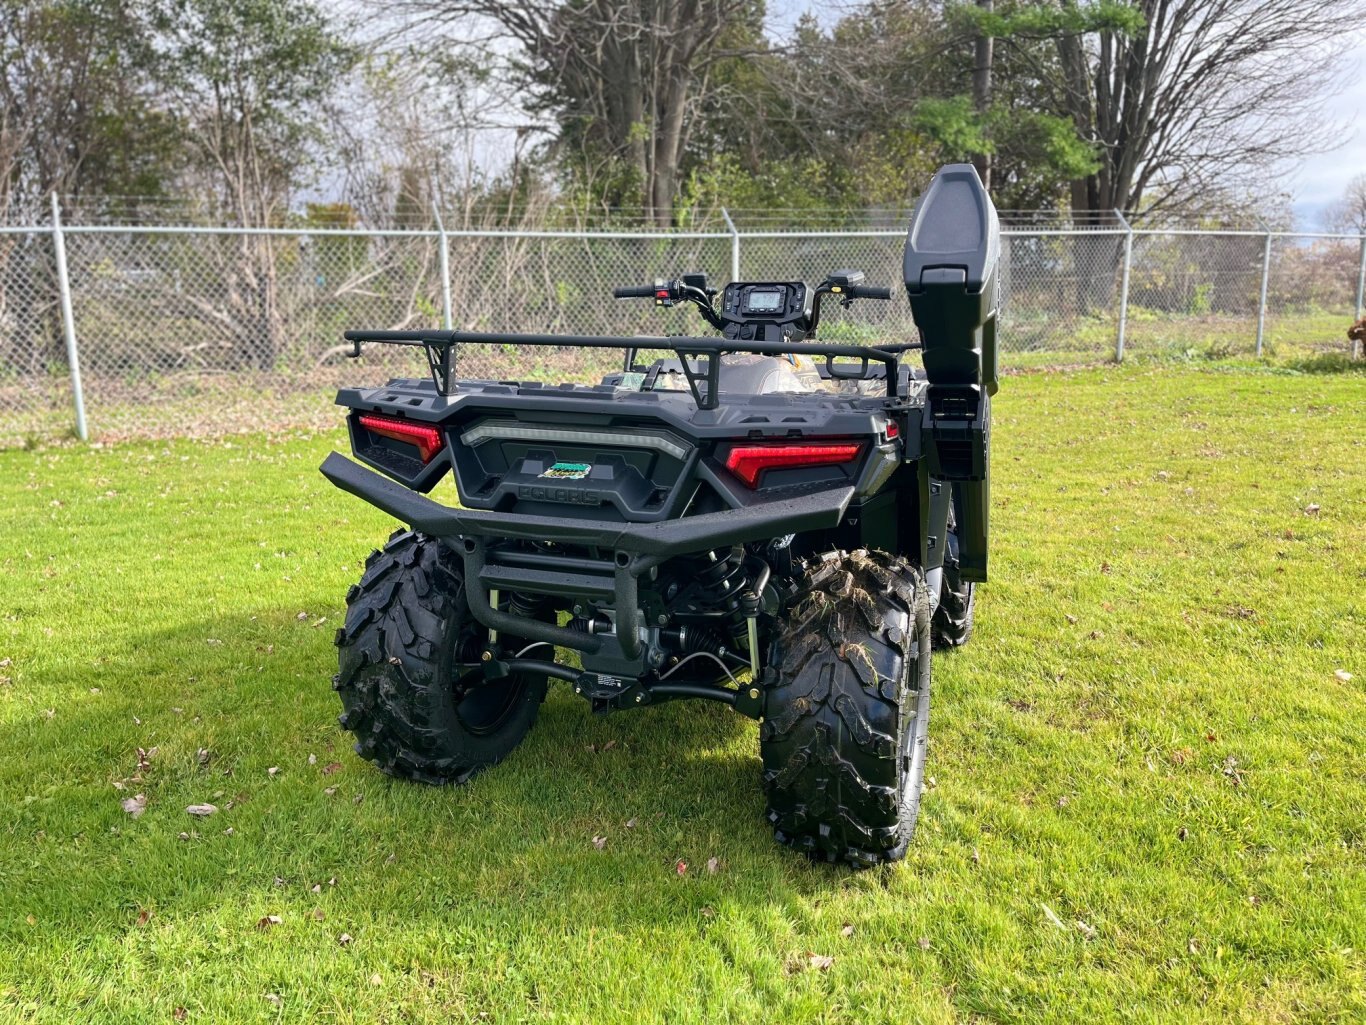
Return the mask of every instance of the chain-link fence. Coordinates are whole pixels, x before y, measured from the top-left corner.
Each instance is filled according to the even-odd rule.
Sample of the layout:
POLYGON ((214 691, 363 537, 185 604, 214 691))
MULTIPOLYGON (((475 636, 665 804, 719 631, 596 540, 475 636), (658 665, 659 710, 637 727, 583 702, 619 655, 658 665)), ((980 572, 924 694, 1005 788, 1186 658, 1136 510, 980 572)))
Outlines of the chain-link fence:
MULTIPOLYGON (((76 432, 80 404, 91 436, 106 438, 208 434, 336 422, 329 397, 339 385, 426 374, 420 351, 371 347, 359 362, 344 358, 343 329, 441 327, 486 331, 639 334, 695 333, 703 327, 694 313, 611 299, 611 287, 703 270, 715 280, 817 281, 836 268, 859 267, 873 284, 899 282, 904 235, 900 231, 651 233, 524 231, 457 232, 62 225, 54 209, 52 225, 0 228, 0 447, 76 432)), ((1345 330, 1361 313, 1366 238, 1235 231, 1133 230, 1118 216, 1088 228, 1009 228, 1003 238, 1001 360, 1004 369, 1101 362, 1137 352, 1224 354, 1345 351, 1345 330)), ((458 355, 461 377, 547 381, 592 380, 615 368, 620 355, 604 350, 521 348, 510 344, 467 346, 458 355)), ((821 335, 832 340, 903 340, 915 333, 906 301, 829 310, 821 335)))

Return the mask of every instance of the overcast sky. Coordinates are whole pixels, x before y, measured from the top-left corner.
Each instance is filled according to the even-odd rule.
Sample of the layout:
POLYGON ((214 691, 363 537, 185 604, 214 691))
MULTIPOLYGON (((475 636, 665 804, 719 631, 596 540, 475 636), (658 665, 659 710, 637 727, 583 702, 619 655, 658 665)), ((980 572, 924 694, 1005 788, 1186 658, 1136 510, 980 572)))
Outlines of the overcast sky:
POLYGON ((1299 226, 1308 229, 1322 229, 1321 217, 1325 206, 1343 195, 1348 181, 1356 175, 1366 173, 1366 30, 1357 30, 1355 42, 1343 69, 1345 79, 1356 78, 1331 99, 1328 108, 1328 116, 1345 124, 1348 137, 1340 149, 1309 158, 1291 177, 1290 189, 1299 226))

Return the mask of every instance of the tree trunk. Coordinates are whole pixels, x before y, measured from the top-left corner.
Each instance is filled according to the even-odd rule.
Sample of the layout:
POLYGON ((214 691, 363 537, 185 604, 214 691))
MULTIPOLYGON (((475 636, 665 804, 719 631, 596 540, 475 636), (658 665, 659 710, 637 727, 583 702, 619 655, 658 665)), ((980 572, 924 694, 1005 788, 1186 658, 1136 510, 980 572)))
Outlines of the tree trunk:
MULTIPOLYGON (((976 37, 974 49, 974 63, 972 83, 974 107, 979 117, 985 116, 991 104, 994 40, 992 36, 983 34, 976 37)), ((973 162, 986 188, 991 189, 991 153, 974 154, 973 162)), ((977 6, 988 15, 993 11, 994 0, 977 0, 977 6)))

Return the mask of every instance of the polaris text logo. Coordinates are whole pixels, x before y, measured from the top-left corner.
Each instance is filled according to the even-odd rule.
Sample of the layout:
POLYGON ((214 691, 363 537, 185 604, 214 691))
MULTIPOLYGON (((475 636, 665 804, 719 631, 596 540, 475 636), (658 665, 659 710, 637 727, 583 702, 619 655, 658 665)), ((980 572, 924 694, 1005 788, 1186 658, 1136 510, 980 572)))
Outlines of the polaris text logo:
POLYGON ((524 485, 518 487, 518 498, 526 500, 591 505, 599 505, 602 500, 599 490, 581 490, 546 486, 524 485))

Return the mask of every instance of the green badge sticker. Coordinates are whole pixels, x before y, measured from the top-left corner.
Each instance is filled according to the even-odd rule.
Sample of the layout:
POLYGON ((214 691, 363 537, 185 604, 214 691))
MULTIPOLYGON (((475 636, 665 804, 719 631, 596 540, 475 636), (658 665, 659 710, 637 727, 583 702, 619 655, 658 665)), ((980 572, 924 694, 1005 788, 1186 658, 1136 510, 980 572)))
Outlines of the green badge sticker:
POLYGON ((587 476, 591 468, 591 464, 561 462, 557 462, 539 476, 543 478, 578 480, 587 476))

